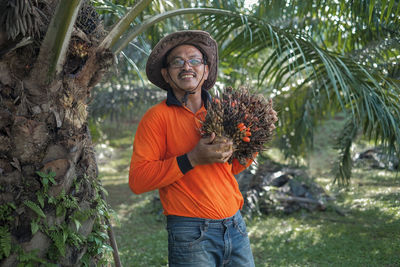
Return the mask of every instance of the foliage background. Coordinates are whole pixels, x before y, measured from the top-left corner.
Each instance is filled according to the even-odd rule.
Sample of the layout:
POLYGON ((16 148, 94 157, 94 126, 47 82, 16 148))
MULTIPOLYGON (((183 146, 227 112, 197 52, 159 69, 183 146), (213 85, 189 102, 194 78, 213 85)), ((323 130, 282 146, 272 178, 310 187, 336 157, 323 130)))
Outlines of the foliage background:
MULTIPOLYGON (((226 86, 248 86, 253 91, 273 98, 279 114, 278 130, 274 145, 284 152, 285 157, 295 164, 307 159, 314 147, 314 128, 335 116, 344 119, 337 137, 335 163, 332 167, 336 172, 335 177, 339 183, 346 183, 351 175, 351 162, 353 141, 362 138, 383 147, 389 157, 399 157, 400 130, 399 81, 400 76, 399 55, 400 42, 399 23, 400 6, 398 1, 327 1, 323 0, 305 1, 290 0, 284 1, 201 1, 194 3, 179 1, 152 1, 131 25, 132 29, 143 27, 153 18, 177 10, 207 7, 218 13, 211 14, 193 10, 191 14, 170 17, 148 27, 146 31, 139 35, 119 54, 114 74, 110 74, 101 85, 96 88, 92 108, 93 121, 97 123, 106 118, 111 121, 126 120, 137 121, 146 109, 164 97, 164 93, 149 83, 145 77, 144 69, 147 56, 160 38, 170 32, 186 29, 201 29, 209 31, 219 44, 220 60, 218 81, 212 93, 216 93, 226 86), (227 13, 218 14, 222 10, 227 13)), ((133 5, 133 1, 95 1, 106 25, 110 27, 133 5)))

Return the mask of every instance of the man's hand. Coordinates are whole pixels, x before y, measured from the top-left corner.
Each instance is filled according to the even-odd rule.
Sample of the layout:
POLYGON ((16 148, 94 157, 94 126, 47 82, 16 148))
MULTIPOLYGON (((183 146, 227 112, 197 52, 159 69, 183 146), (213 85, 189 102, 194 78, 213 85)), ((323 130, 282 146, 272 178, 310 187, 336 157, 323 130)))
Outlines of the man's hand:
POLYGON ((200 140, 196 146, 193 150, 187 153, 188 158, 191 163, 193 167, 197 165, 209 164, 216 163, 225 163, 231 156, 233 152, 233 145, 232 141, 228 141, 220 143, 213 143, 215 137, 215 133, 212 133, 210 137, 200 139, 200 140))

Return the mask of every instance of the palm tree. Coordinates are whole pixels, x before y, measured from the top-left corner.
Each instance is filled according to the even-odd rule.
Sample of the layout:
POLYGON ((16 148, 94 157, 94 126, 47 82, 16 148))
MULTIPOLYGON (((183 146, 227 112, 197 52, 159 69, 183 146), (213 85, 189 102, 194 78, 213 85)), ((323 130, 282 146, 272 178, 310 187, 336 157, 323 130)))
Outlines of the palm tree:
MULTIPOLYGON (((349 133, 355 133, 354 129, 360 128, 398 153, 400 137, 399 129, 398 82, 378 70, 372 70, 349 55, 355 48, 360 49, 370 38, 356 38, 351 42, 343 34, 336 38, 315 22, 316 18, 301 15, 307 10, 319 10, 313 5, 330 2, 312 1, 311 5, 303 7, 300 1, 287 1, 295 6, 290 10, 276 1, 267 1, 251 14, 235 11, 236 6, 243 7, 243 1, 231 1, 221 5, 219 1, 209 1, 219 9, 180 5, 180 9, 166 11, 146 17, 143 12, 149 12, 150 0, 140 0, 107 32, 102 28, 100 19, 88 1, 74 0, 9 0, 1 2, 0 63, 0 199, 1 203, 0 250, 1 264, 5 266, 59 263, 64 267, 102 262, 101 255, 109 249, 104 231, 108 229, 104 221, 108 219, 107 207, 101 195, 102 190, 97 177, 97 167, 87 125, 87 101, 92 89, 111 65, 115 54, 119 53, 135 38, 147 30, 157 32, 154 25, 169 18, 187 14, 196 14, 194 22, 200 23, 214 35, 222 45, 222 57, 225 61, 234 54, 259 67, 258 82, 264 93, 275 93, 277 105, 289 107, 288 113, 281 113, 282 126, 279 133, 283 136, 295 130, 295 136, 302 137, 286 139, 296 153, 304 150, 305 133, 311 133, 318 119, 328 112, 349 111, 349 133), (270 20, 265 17, 271 7, 280 12, 269 14, 270 20), (329 40, 338 50, 326 48, 329 40), (294 79, 302 81, 296 86, 292 86, 294 79), (130 26, 133 21, 138 22, 134 28, 130 26), (301 23, 294 23, 304 17, 301 23)), ((370 31, 377 34, 389 28, 396 35, 396 25, 387 27, 392 17, 399 14, 398 2, 392 0, 375 7, 375 1, 355 1, 364 5, 359 19, 355 10, 347 15, 357 23, 362 17, 364 25, 379 25, 370 31)), ((347 148, 352 138, 342 146, 347 148)))
POLYGON ((278 134, 281 149, 285 151, 287 156, 303 156, 311 150, 313 142, 313 129, 326 117, 339 112, 345 112, 347 121, 338 140, 336 148, 340 151, 336 168, 337 172, 336 177, 340 183, 347 183, 351 173, 351 146, 360 131, 367 140, 374 140, 385 148, 388 155, 393 154, 399 158, 400 123, 399 87, 399 75, 400 5, 398 1, 327 1, 323 0, 307 1, 261 1, 253 10, 252 14, 240 19, 230 16, 210 15, 202 20, 203 25, 217 36, 219 43, 225 44, 222 56, 233 65, 232 58, 241 58, 242 67, 256 70, 259 91, 274 96, 276 105, 281 108, 278 134))
POLYGON ((107 237, 103 235, 107 227, 104 221, 108 219, 107 209, 102 194, 101 186, 97 179, 97 166, 87 125, 87 101, 91 90, 98 82, 102 75, 113 62, 113 55, 109 48, 115 39, 146 6, 151 1, 140 1, 119 23, 109 34, 102 28, 99 17, 89 1, 72 0, 52 1, 13 1, 2 1, 1 21, 4 26, 1 32, 1 106, 0 144, 1 150, 0 169, 2 221, 1 230, 1 258, 3 266, 14 266, 18 263, 33 265, 51 263, 59 263, 64 266, 80 265, 80 261, 88 265, 103 260, 99 257, 107 248, 107 237))

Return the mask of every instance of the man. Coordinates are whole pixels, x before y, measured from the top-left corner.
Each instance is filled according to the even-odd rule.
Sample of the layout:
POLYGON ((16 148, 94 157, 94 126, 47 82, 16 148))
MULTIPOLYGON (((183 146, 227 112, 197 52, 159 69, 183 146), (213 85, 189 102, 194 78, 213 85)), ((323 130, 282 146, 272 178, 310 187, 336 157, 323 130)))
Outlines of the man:
POLYGON ((170 266, 255 266, 244 222, 239 211, 243 204, 243 199, 234 176, 251 164, 251 159, 245 167, 235 159, 231 165, 227 161, 232 154, 232 143, 213 143, 215 134, 208 138, 200 138, 200 121, 205 117, 207 105, 211 98, 207 91, 214 86, 217 75, 218 55, 217 44, 206 31, 181 31, 166 36, 155 46, 147 62, 146 73, 150 81, 167 92, 167 99, 149 109, 140 122, 135 137, 129 176, 129 184, 133 192, 137 194, 158 189, 167 220, 169 259, 170 266))

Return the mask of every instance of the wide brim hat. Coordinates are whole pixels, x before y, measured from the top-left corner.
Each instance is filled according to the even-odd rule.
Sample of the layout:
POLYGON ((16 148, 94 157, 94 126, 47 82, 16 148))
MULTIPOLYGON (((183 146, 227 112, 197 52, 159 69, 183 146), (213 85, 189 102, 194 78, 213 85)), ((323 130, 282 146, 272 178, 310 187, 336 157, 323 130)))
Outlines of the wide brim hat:
POLYGON ((146 64, 146 75, 151 82, 162 89, 167 90, 171 89, 170 85, 164 80, 160 69, 165 68, 164 63, 164 59, 170 50, 180 45, 192 45, 200 50, 207 59, 207 64, 209 68, 209 72, 207 80, 204 81, 202 88, 208 90, 214 86, 217 77, 218 63, 218 47, 216 41, 212 38, 208 32, 197 30, 187 30, 183 31, 179 31, 168 35, 161 39, 154 48, 151 53, 146 64))

